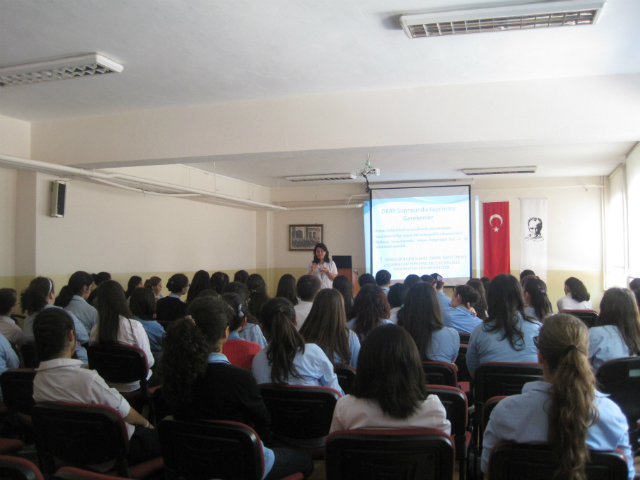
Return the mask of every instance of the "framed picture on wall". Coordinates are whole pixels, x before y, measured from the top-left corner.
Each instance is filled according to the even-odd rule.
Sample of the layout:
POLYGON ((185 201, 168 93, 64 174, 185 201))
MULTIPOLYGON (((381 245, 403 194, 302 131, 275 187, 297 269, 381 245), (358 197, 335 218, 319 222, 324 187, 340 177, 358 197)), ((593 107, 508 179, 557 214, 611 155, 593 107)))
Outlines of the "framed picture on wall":
POLYGON ((323 243, 323 225, 313 224, 315 225, 289 225, 289 251, 313 251, 314 246, 318 243, 323 243))

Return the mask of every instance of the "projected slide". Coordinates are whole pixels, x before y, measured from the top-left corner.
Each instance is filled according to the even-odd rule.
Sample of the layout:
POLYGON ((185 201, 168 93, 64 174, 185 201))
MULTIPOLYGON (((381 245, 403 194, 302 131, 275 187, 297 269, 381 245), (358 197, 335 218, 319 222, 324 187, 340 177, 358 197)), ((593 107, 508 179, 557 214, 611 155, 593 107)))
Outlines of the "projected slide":
POLYGON ((404 188, 400 189, 372 189, 370 207, 365 213, 365 222, 369 221, 370 225, 365 225, 365 229, 370 228, 370 235, 365 235, 372 274, 383 268, 391 272, 393 280, 402 280, 409 274, 429 274, 437 272, 447 280, 449 284, 463 282, 469 279, 471 273, 470 186, 404 188))

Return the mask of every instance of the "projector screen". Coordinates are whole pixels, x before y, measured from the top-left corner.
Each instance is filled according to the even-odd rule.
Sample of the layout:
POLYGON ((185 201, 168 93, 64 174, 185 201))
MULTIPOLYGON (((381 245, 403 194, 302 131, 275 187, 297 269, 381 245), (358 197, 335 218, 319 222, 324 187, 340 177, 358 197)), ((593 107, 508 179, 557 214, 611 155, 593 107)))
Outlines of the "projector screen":
POLYGON ((452 186, 372 189, 369 201, 364 207, 365 243, 368 270, 373 274, 382 269, 391 271, 392 281, 403 281, 408 274, 426 274, 439 273, 450 286, 466 282, 471 276, 471 243, 470 186, 452 186))

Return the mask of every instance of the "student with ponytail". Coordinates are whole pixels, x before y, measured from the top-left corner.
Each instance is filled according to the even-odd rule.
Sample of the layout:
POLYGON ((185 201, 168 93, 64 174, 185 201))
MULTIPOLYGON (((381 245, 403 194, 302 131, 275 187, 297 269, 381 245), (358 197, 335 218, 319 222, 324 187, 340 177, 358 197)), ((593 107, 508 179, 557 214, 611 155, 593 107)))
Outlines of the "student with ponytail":
POLYGON ((493 447, 500 442, 531 443, 548 443, 552 458, 557 466, 556 477, 565 480, 582 480, 586 478, 585 467, 589 459, 589 449, 609 451, 620 448, 627 458, 630 480, 635 476, 633 457, 629 443, 627 419, 615 403, 596 390, 595 378, 588 361, 589 335, 587 327, 577 318, 566 314, 557 314, 546 319, 536 339, 538 361, 543 371, 543 380, 529 383, 524 386, 522 394, 505 398, 494 408, 484 435, 481 470, 487 474, 490 454, 493 447))
POLYGON ((486 289, 483 281, 477 278, 471 278, 466 284, 473 288, 476 293, 478 294, 479 298, 473 307, 476 312, 476 316, 483 321, 487 319, 487 308, 486 289))
POLYGON ((65 309, 65 310, 74 314, 84 326, 87 332, 90 332, 93 327, 98 321, 98 313, 95 307, 94 307, 86 301, 91 293, 91 287, 93 283, 93 278, 89 273, 82 271, 77 271, 70 277, 67 285, 63 287, 55 301, 55 305, 65 309))
POLYGON ((163 298, 157 300, 156 316, 158 321, 172 321, 184 317, 187 309, 187 304, 182 301, 180 297, 186 293, 190 285, 187 276, 181 273, 172 275, 166 285, 171 294, 163 298))
POLYGON ((315 386, 325 386, 333 388, 343 394, 331 362, 319 346, 311 343, 307 344, 296 328, 296 319, 293 305, 288 300, 276 297, 268 301, 262 309, 260 319, 263 331, 269 343, 268 347, 257 353, 253 360, 252 371, 259 384, 270 383, 281 385, 285 384, 315 386))
POLYGON ((248 305, 249 311, 255 318, 260 318, 260 313, 262 308, 269 299, 267 292, 266 284, 262 276, 258 274, 250 274, 245 285, 249 291, 250 296, 248 305))
POLYGON ((455 288, 455 292, 450 307, 443 310, 443 321, 446 326, 454 329, 458 332, 467 333, 471 333, 478 325, 482 324, 482 320, 477 317, 472 310, 481 297, 477 293, 470 285, 459 285, 455 288))
MULTIPOLYGON (((37 277, 31 281, 29 286, 26 290, 22 292, 20 301, 22 310, 28 314, 24 324, 24 336, 21 342, 25 343, 34 341, 33 324, 38 313, 43 310, 49 308, 61 308, 54 305, 55 297, 54 285, 51 279, 44 277, 37 277)), ((82 345, 89 343, 89 335, 83 324, 72 312, 68 312, 74 323, 76 342, 76 352, 78 359, 88 365, 88 359, 86 350, 82 345)))
POLYGON ((252 366, 253 358, 263 348, 258 344, 244 339, 238 334, 246 326, 248 310, 245 301, 240 295, 233 293, 225 293, 220 297, 232 308, 234 315, 229 326, 229 334, 227 342, 224 344, 222 352, 232 364, 250 371, 252 366))
POLYGON ((553 313, 550 301, 547 295, 547 285, 540 279, 533 276, 527 276, 522 281, 525 305, 525 314, 530 317, 540 321, 553 313))
MULTIPOLYGON (((233 320, 234 312, 230 306, 218 298, 205 297, 195 299, 188 307, 189 318, 180 319, 169 327, 163 343, 164 351, 162 366, 163 393, 176 418, 188 420, 226 420, 244 423, 252 427, 266 443, 270 437, 270 418, 256 382, 250 372, 232 365, 222 351, 229 335, 229 325, 233 320)), ((263 445, 264 459, 264 480, 279 479, 301 471, 307 479, 313 471, 313 461, 308 455, 285 448, 269 449, 263 445)))
POLYGON ((222 295, 229 293, 233 293, 239 295, 243 302, 245 307, 243 310, 246 314, 247 321, 239 333, 240 338, 258 344, 261 348, 265 348, 268 344, 258 323, 258 319, 253 316, 249 311, 248 307, 250 295, 245 283, 235 282, 235 281, 227 284, 222 291, 222 295))

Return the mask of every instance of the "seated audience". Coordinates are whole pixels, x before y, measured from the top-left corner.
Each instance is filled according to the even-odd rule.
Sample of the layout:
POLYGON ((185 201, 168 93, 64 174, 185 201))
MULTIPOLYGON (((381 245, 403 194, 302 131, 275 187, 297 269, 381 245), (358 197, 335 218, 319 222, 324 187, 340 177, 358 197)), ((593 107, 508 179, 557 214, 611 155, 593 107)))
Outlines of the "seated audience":
POLYGON ((262 276, 258 274, 251 274, 248 278, 246 284, 249 294, 249 300, 248 307, 251 315, 256 318, 260 318, 260 313, 263 307, 270 298, 267 293, 267 289, 266 284, 262 276))
POLYGON ((629 289, 611 288, 605 292, 600 304, 600 313, 596 321, 596 326, 589 329, 589 360, 595 372, 606 360, 640 355, 640 321, 637 304, 633 295, 629 289))
MULTIPOLYGON (((162 362, 163 395, 176 418, 188 420, 226 420, 244 423, 252 427, 265 443, 270 439, 270 418, 256 382, 250 372, 232 365, 222 352, 234 314, 231 308, 222 299, 198 298, 189 305, 188 313, 192 319, 182 319, 171 325, 165 338, 165 352, 162 362)), ((288 449, 268 449, 263 444, 264 462, 264 480, 276 480, 301 471, 307 479, 313 471, 313 461, 308 455, 288 449)))
POLYGON ((376 273, 375 279, 376 283, 383 291, 387 296, 390 288, 391 277, 391 273, 386 270, 381 270, 376 273))
POLYGON ((388 296, 388 301, 390 308, 390 314, 389 319, 391 323, 397 324, 398 320, 398 313, 404 304, 405 299, 407 292, 410 289, 403 283, 395 283, 390 289, 388 296))
POLYGON ((363 286, 368 284, 377 285, 376 281, 374 276, 368 273, 364 273, 364 274, 359 276, 358 281, 359 287, 362 288, 363 286))
POLYGON ((85 271, 78 271, 71 275, 67 285, 62 288, 54 304, 74 314, 84 326, 87 332, 90 332, 93 327, 98 321, 98 314, 96 308, 86 301, 91 293, 91 287, 93 283, 93 277, 85 271))
MULTIPOLYGON (((212 289, 216 291, 220 296, 224 288, 229 282, 229 277, 226 273, 219 271, 212 273, 209 283, 212 289)), ((243 284, 246 282, 242 282, 243 284)))
POLYGON ((310 312, 300 332, 306 343, 314 343, 322 349, 332 364, 343 364, 355 367, 360 349, 360 343, 356 334, 346 327, 346 318, 342 296, 336 289, 323 289, 317 294, 310 312))
POLYGON ((443 310, 451 305, 451 301, 452 299, 447 296, 444 292, 444 288, 445 284, 443 277, 436 273, 431 275, 433 281, 432 285, 436 290, 442 311, 443 310))
POLYGON ((249 298, 250 297, 249 292, 245 284, 237 282, 231 282, 224 287, 222 294, 231 293, 238 294, 242 299, 245 305, 247 314, 247 322, 239 333, 240 338, 258 344, 261 348, 265 348, 268 344, 258 323, 258 319, 252 316, 248 310, 249 298))
POLYGON ((294 307, 297 321, 296 327, 299 331, 304 323, 311 309, 316 296, 322 287, 321 281, 317 276, 309 275, 303 275, 298 279, 296 288, 298 297, 300 298, 300 302, 294 307))
MULTIPOLYGON (((34 341, 33 323, 38 313, 46 309, 61 309, 58 307, 54 306, 55 294, 53 281, 46 277, 37 277, 31 281, 29 286, 21 295, 21 309, 28 314, 24 322, 24 336, 21 342, 25 343, 34 341)), ((76 346, 76 353, 78 357, 83 363, 88 364, 88 359, 86 349, 82 346, 89 342, 89 336, 84 326, 73 313, 68 312, 74 323, 75 335, 78 342, 76 346)))
POLYGON ((596 390, 596 382, 587 358, 589 347, 587 328, 579 319, 566 314, 559 314, 546 318, 537 338, 537 357, 543 371, 543 380, 525 384, 522 394, 505 398, 494 408, 484 434, 481 468, 484 473, 488 472, 489 457, 494 446, 501 442, 530 443, 548 443, 551 456, 557 466, 557 478, 568 479, 585 479, 585 467, 588 461, 588 449, 599 450, 615 450, 619 447, 626 456, 630 480, 634 479, 633 455, 629 444, 627 419, 615 403, 596 390))
POLYGON ((439 300, 435 289, 429 283, 421 282, 412 286, 407 293, 403 307, 398 315, 398 325, 404 328, 414 340, 422 361, 437 361, 454 363, 458 355, 460 344, 460 336, 454 329, 444 326, 441 313, 439 300))
POLYGON ((190 284, 189 288, 185 302, 187 305, 193 301, 198 295, 202 291, 211 289, 210 284, 210 276, 208 272, 204 270, 198 270, 194 275, 190 284))
POLYGON ((529 276, 534 276, 535 278, 535 272, 529 269, 524 269, 520 274, 520 279, 521 285, 525 278, 529 276))
MULTIPOLYGON (((135 320, 124 295, 124 290, 118 282, 111 280, 102 283, 98 289, 97 301, 99 317, 99 322, 93 328, 90 334, 90 345, 96 344, 104 346, 117 345, 126 345, 135 346, 143 350, 146 356, 149 369, 154 366, 155 361, 150 349, 150 342, 145 330, 141 323, 135 320)), ((124 384, 118 383, 109 384, 121 392, 130 392, 140 389, 139 381, 124 384)), ((147 380, 151 377, 153 371, 149 370, 147 380)))
POLYGON ((132 466, 162 456, 157 433, 146 419, 133 409, 117 390, 108 386, 95 370, 85 369, 81 361, 72 358, 77 340, 74 330, 74 323, 69 314, 61 309, 45 309, 37 315, 33 327, 37 352, 40 363, 33 385, 34 392, 33 397, 36 402, 74 402, 78 403, 106 405, 116 410, 124 419, 129 439, 129 452, 127 456, 128 463, 132 466))
POLYGON ((295 306, 299 303, 296 291, 296 280, 294 276, 290 274, 283 274, 278 283, 276 297, 285 298, 291 302, 295 306))
MULTIPOLYGON (((16 368, 20 368, 20 361, 18 356, 14 350, 11 344, 4 335, 0 334, 0 375, 9 369, 16 368)), ((2 393, 0 389, 0 405, 4 405, 2 393)))
POLYGON ((271 383, 278 385, 289 384, 293 385, 324 386, 330 387, 343 394, 332 364, 320 347, 312 343, 307 344, 295 327, 296 320, 294 308, 288 300, 280 298, 273 298, 266 303, 261 313, 260 321, 269 345, 256 354, 253 361, 252 372, 258 384, 271 383))
POLYGON ((262 348, 259 344, 248 341, 240 337, 239 333, 247 323, 247 316, 248 310, 245 302, 240 295, 232 293, 225 293, 220 298, 227 303, 232 309, 234 313, 229 326, 229 333, 227 341, 223 345, 222 353, 227 357, 231 364, 243 368, 247 370, 251 370, 253 359, 262 348))
POLYGON ((347 322, 347 327, 352 330, 357 334, 361 343, 373 328, 386 323, 393 323, 389 320, 390 312, 389 305, 386 294, 376 285, 368 284, 361 289, 355 299, 352 314, 354 317, 347 322))
POLYGON ((156 308, 156 303, 154 295, 150 289, 144 288, 140 288, 134 290, 129 300, 129 305, 131 312, 134 316, 135 320, 139 321, 146 333, 149 340, 150 349, 157 366, 162 354, 162 340, 165 334, 164 328, 155 320, 156 308))
POLYGON ((171 276, 166 286, 171 293, 166 297, 157 300, 156 317, 158 321, 172 321, 184 317, 187 309, 187 304, 182 301, 180 297, 186 293, 189 287, 189 281, 185 274, 178 273, 171 276))
POLYGON ((435 282, 435 280, 433 276, 431 275, 425 274, 421 276, 420 277, 421 282, 427 283, 428 284, 432 286, 434 286, 435 282))
POLYGON ((466 284, 472 287, 479 297, 473 308, 476 312, 476 316, 480 319, 484 321, 487 317, 487 309, 486 292, 484 284, 481 280, 476 278, 471 278, 466 284))
POLYGON ((155 276, 153 276, 146 280, 144 286, 149 289, 153 292, 156 300, 165 297, 161 293, 163 288, 162 283, 162 278, 155 276))
POLYGON ((453 298, 450 307, 443 309, 443 321, 445 325, 454 329, 458 332, 465 333, 471 333, 478 325, 482 324, 482 320, 477 317, 472 310, 479 299, 479 296, 471 286, 467 285, 458 285, 455 289, 453 298))
POLYGON ((592 310, 592 304, 590 299, 590 295, 582 281, 574 277, 569 277, 565 282, 564 288, 565 296, 558 300, 557 303, 558 310, 592 310))
POLYGON ((516 278, 510 275, 504 274, 495 277, 491 282, 488 293, 488 319, 474 329, 469 341, 466 358, 467 366, 472 376, 479 365, 490 362, 537 362, 536 348, 533 339, 538 334, 541 326, 540 322, 528 318, 524 312, 524 300, 520 284, 516 278))
POLYGON ((133 291, 137 288, 143 288, 144 284, 141 277, 139 276, 132 276, 129 280, 127 285, 127 289, 125 292, 125 296, 128 300, 129 299, 133 291))
POLYGON ((451 426, 444 407, 436 395, 428 395, 425 387, 426 383, 418 349, 408 333, 396 325, 384 325, 372 331, 363 344, 357 366, 357 374, 351 393, 339 399, 336 405, 330 430, 333 432, 338 430, 364 428, 434 428, 450 434, 451 426))
POLYGON ((491 279, 487 277, 481 277, 480 280, 484 286, 485 292, 488 292, 489 287, 491 280, 491 279))
POLYGON ((352 308, 354 299, 353 294, 353 289, 354 287, 352 281, 344 275, 338 275, 333 282, 333 288, 339 291, 342 295, 345 309, 346 318, 350 318, 349 316, 352 308))
POLYGON ((10 344, 20 344, 25 334, 11 317, 11 316, 15 311, 18 304, 17 294, 16 290, 9 288, 2 288, 0 291, 0 334, 2 334, 10 344))
POLYGON ((413 274, 409 274, 404 280, 404 284, 409 288, 415 284, 421 281, 421 278, 417 275, 413 274))
POLYGON ((541 322, 545 318, 553 313, 552 310, 551 303, 547 295, 547 286, 542 280, 534 276, 527 276, 521 281, 522 285, 525 304, 525 314, 541 322))
POLYGON ((97 295, 97 287, 102 283, 107 280, 111 280, 111 275, 107 272, 100 272, 97 274, 91 274, 95 287, 87 299, 87 302, 91 305, 95 307, 95 302, 97 295))
POLYGON ((246 284, 249 274, 244 270, 238 270, 234 275, 234 282, 243 283, 241 284, 246 284))

